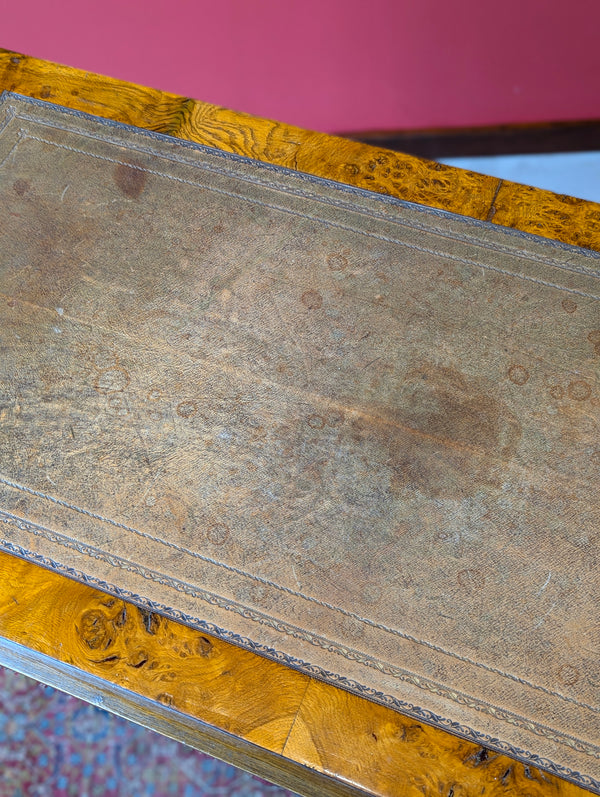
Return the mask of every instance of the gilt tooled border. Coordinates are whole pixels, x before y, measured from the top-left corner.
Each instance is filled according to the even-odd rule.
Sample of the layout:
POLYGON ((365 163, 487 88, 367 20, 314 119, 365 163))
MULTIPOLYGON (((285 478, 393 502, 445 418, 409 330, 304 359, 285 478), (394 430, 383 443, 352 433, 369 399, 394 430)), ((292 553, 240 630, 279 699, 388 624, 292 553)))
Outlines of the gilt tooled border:
MULTIPOLYGON (((361 616, 355 613, 276 583, 268 579, 248 572, 172 542, 152 535, 146 532, 95 513, 61 499, 33 489, 0 476, 0 483, 7 486, 38 497, 73 511, 131 533, 143 539, 147 539, 165 546, 171 549, 231 573, 272 588, 283 593, 309 602, 352 619, 371 628, 390 634, 452 658, 465 664, 479 668, 485 671, 508 679, 514 682, 576 706, 600 714, 600 706, 593 706, 573 698, 484 663, 459 654, 400 630, 361 616)), ((7 517, 18 517, 1 511, 7 517)))
MULTIPOLYGON (((298 217, 308 219, 406 248, 440 257, 469 266, 480 268, 507 276, 597 301, 600 301, 600 296, 565 285, 481 261, 430 248, 408 241, 355 227, 332 220, 328 220, 279 205, 248 197, 242 194, 213 186, 208 186, 163 172, 141 167, 140 171, 191 186, 209 188, 212 192, 235 198, 298 217)), ((379 214, 373 210, 366 211, 335 200, 331 197, 316 195, 299 189, 295 190, 290 188, 289 193, 353 212, 385 221, 389 223, 430 232, 438 236, 465 242, 469 241, 469 236, 465 237, 455 232, 448 232, 418 224, 413 224, 379 214)), ((478 242, 478 246, 500 252, 504 251, 516 256, 566 271, 593 278, 597 280, 600 275, 595 271, 566 264, 546 258, 516 252, 497 244, 478 242)), ((29 140, 51 145, 64 150, 120 165, 128 165, 122 161, 32 135, 21 129, 15 147, 20 141, 29 140)), ((253 183, 275 190, 281 190, 276 183, 266 182, 246 176, 242 178, 247 182, 253 183)), ((232 178, 232 172, 217 169, 202 162, 199 166, 208 172, 213 171, 232 178)), ((95 139, 105 144, 116 146, 116 144, 100 137, 95 139)))
MULTIPOLYGON (((91 120, 101 127, 134 133, 138 136, 159 142, 170 142, 187 149, 215 157, 217 161, 251 165, 257 174, 240 173, 205 162, 197 163, 149 147, 135 146, 127 142, 129 148, 163 159, 213 172, 267 188, 281 190, 281 186, 269 178, 261 179, 261 173, 272 173, 289 178, 298 183, 325 186, 337 194, 348 194, 368 199, 377 204, 409 209, 414 212, 436 218, 458 221, 464 226, 501 232, 509 239, 513 237, 540 243, 546 247, 564 251, 575 251, 592 261, 600 259, 599 252, 545 238, 529 233, 435 208, 422 206, 415 203, 265 162, 197 143, 140 128, 5 91, 0 94, 0 106, 12 97, 22 104, 50 108, 58 114, 91 120)), ((417 219, 394 218, 373 208, 358 207, 342 199, 315 193, 300 187, 296 188, 286 184, 286 191, 298 197, 307 199, 415 230, 430 232, 440 237, 476 245, 481 248, 514 256, 584 276, 595 278, 600 276, 596 267, 578 267, 571 263, 553 259, 540 253, 517 251, 496 241, 482 240, 476 236, 421 223, 417 219)), ((42 119, 20 113, 13 106, 7 105, 7 118, 1 128, 0 133, 12 118, 18 118, 43 126, 51 126, 66 132, 94 139, 110 146, 122 146, 122 142, 113 140, 108 136, 75 129, 60 124, 52 125, 42 119)), ((495 271, 598 300, 599 297, 517 273, 475 262, 473 266, 483 266, 495 271)), ((51 144, 98 158, 93 153, 46 141, 51 144)), ((188 181, 165 174, 142 168, 143 171, 184 182, 188 181)), ((444 254, 451 259, 466 262, 449 254, 444 254)), ((393 241, 407 246, 407 242, 393 241)), ((36 140, 35 136, 25 136, 36 140)))
MULTIPOLYGON (((301 639, 335 654, 385 673, 460 704, 479 711, 595 758, 600 758, 600 750, 595 746, 486 703, 396 667, 382 663, 373 658, 241 605, 198 587, 186 583, 75 540, 37 524, 0 510, 0 518, 5 525, 16 525, 21 530, 100 560, 204 601, 221 609, 239 614, 246 619, 268 626, 279 632, 301 639)), ((284 653, 260 644, 232 632, 214 626, 214 635, 271 658, 286 663, 295 668, 345 688, 373 699, 403 711, 409 704, 284 653)), ((9 540, 1 540, 0 548, 86 583, 92 583, 107 592, 144 605, 153 603, 162 614, 183 621, 196 628, 208 630, 212 624, 144 598, 17 545, 9 540)), ((467 738, 490 738, 489 746, 494 746, 494 738, 468 728, 467 738)), ((516 756, 533 761, 532 754, 514 748, 516 756)), ((451 721, 441 718, 446 724, 451 721)))
POLYGON ((77 581, 125 600, 233 644, 355 694, 488 748, 544 770, 600 794, 600 781, 506 742, 420 707, 304 661, 281 651, 276 650, 218 626, 101 580, 36 552, 30 551, 7 540, 0 539, 0 549, 77 581))
MULTIPOLYGON (((43 108, 66 117, 89 120, 106 129, 134 133, 139 137, 152 141, 175 144, 179 147, 213 156, 224 162, 250 164, 260 173, 281 175, 293 178, 300 184, 328 186, 339 194, 367 198, 381 205, 410 209, 417 214, 442 219, 458 221, 466 228, 487 229, 500 232, 509 239, 514 238, 543 244, 546 248, 558 251, 576 252, 592 260, 600 260, 600 252, 476 218, 462 215, 439 208, 424 205, 272 163, 255 160, 250 157, 156 131, 143 128, 5 90, 0 95, 0 106, 7 103, 7 123, 14 116, 43 125, 48 125, 42 119, 19 113, 9 102, 13 100, 20 104, 43 108)), ((479 237, 434 228, 435 235, 473 244, 496 251, 514 255, 514 250, 497 242, 481 241, 479 237)), ((561 261, 554 261, 544 256, 524 255, 519 251, 520 256, 560 268, 598 277, 596 269, 580 271, 561 261)), ((298 189, 292 193, 365 214, 364 210, 348 204, 298 189)), ((418 230, 427 230, 432 228, 415 220, 393 219, 370 209, 368 214, 418 230)), ((135 146, 128 142, 132 149, 187 165, 193 165, 182 158, 147 147, 135 146)), ((66 132, 79 133, 116 146, 123 143, 102 135, 90 136, 87 132, 59 125, 51 125, 66 132)), ((277 188, 276 183, 245 177, 246 181, 277 188)), ((223 173, 221 169, 214 170, 223 173)))

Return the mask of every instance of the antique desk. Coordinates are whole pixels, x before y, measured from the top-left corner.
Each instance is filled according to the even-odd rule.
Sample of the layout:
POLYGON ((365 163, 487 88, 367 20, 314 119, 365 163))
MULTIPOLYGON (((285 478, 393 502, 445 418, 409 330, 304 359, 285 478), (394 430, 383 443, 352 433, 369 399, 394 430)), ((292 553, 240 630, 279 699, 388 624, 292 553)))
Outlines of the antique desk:
MULTIPOLYGON (((4 553, 0 554, 0 663, 306 794, 441 795, 573 795, 584 792, 580 786, 372 702, 267 659, 4 553)), ((395 197, 594 250, 600 250, 600 206, 336 138, 303 130, 0 50, 0 90, 6 90, 95 115, 395 197)), ((526 383, 525 369, 521 367, 510 378, 516 384, 526 383)), ((575 312, 574 301, 563 303, 565 313, 575 312)))

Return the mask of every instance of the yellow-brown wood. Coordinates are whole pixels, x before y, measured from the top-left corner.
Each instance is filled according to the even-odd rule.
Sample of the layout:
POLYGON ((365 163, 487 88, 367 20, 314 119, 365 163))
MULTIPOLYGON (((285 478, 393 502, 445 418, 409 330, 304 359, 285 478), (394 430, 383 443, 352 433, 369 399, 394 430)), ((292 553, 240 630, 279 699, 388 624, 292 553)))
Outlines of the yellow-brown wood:
MULTIPOLYGON (((0 635, 158 702, 168 705, 259 746, 268 755, 280 754, 371 793, 382 795, 569 794, 584 793, 581 789, 458 739, 442 731, 420 725, 396 713, 307 678, 301 674, 166 619, 151 616, 95 590, 0 553, 0 635)), ((365 188, 600 250, 600 206, 575 201, 406 156, 264 120, 0 50, 0 90, 7 89, 92 113, 365 188)))
POLYGON ((2 591, 0 598, 0 634, 45 654, 184 712, 274 752, 281 753, 309 680, 307 676, 161 617, 146 612, 98 591, 4 554, 0 560, 2 591), (265 684, 276 684, 277 688, 265 689, 265 684))
POLYGON ((352 695, 312 680, 285 748, 285 754, 295 760, 326 773, 334 773, 378 795, 401 795, 405 797, 420 797, 427 795, 462 797, 513 795, 574 797, 583 794, 581 789, 552 777, 541 771, 452 736, 352 695))
POLYGON ((554 194, 439 164, 402 153, 397 153, 251 116, 197 101, 0 50, 0 87, 83 111, 327 178, 383 193, 416 203, 428 205, 596 250, 600 249, 600 205, 561 197, 554 194))
POLYGON ((365 146, 357 142, 313 132, 127 83, 44 62, 39 60, 0 50, 0 87, 121 122, 168 134, 242 155, 413 201, 480 218, 486 217, 498 184, 498 179, 465 172, 410 156, 365 146))
POLYGON ((501 225, 518 229, 534 234, 590 249, 598 249, 600 245, 600 205, 580 199, 510 182, 501 182, 489 216, 493 222, 501 225))

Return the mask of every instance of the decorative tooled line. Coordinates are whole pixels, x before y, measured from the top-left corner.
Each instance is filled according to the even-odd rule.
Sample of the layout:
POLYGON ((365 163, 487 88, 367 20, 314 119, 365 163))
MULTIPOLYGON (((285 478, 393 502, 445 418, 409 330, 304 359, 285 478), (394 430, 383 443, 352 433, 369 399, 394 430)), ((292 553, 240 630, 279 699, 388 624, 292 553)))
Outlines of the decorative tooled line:
POLYGON ((33 495, 91 518, 129 532, 144 539, 161 544, 176 551, 248 579, 340 614, 370 627, 419 645, 483 670, 511 680, 516 683, 596 713, 600 713, 600 707, 585 703, 573 698, 494 667, 446 649, 402 631, 390 627, 319 599, 284 586, 263 577, 251 574, 243 570, 177 544, 171 541, 156 537, 148 533, 85 509, 59 498, 25 486, 0 476, 0 483, 23 492, 33 495))
MULTIPOLYGON (((17 149, 22 140, 22 136, 19 134, 18 138, 5 156, 0 162, 0 167, 1 169, 17 149)), ((2 129, 0 127, 0 134, 2 133, 2 129)))
MULTIPOLYGON (((446 252, 442 253, 434 249, 421 246, 367 230, 357 229, 350 225, 330 220, 325 221, 321 218, 241 194, 179 177, 155 170, 139 167, 140 171, 194 187, 204 188, 216 193, 308 220, 327 224, 327 226, 352 232, 406 248, 457 262, 461 264, 491 271, 565 292, 591 299, 600 302, 600 296, 577 289, 551 282, 534 276, 516 273, 506 269, 446 252)), ((131 166, 124 161, 93 153, 26 133, 26 138, 89 157, 119 165, 131 166)), ((599 278, 597 274, 586 271, 579 271, 573 267, 565 267, 561 264, 543 261, 541 261, 565 271, 575 270, 583 275, 599 278)))
MULTIPOLYGON (((340 656, 408 683, 518 727, 524 728, 538 735, 596 758, 600 758, 600 748, 573 737, 500 708, 484 701, 480 701, 458 690, 454 690, 404 669, 376 659, 346 646, 340 645, 317 634, 312 634, 301 628, 256 611, 204 589, 158 572, 118 556, 106 552, 49 529, 0 510, 0 518, 6 525, 15 525, 20 529, 109 564, 185 594, 227 611, 235 613, 247 619, 340 656)), ((8 540, 4 544, 13 545, 8 540)))
MULTIPOLYGON (((138 535, 173 548, 180 551, 292 595, 345 615, 369 626, 400 637, 471 665, 514 681, 520 684, 592 711, 600 711, 600 708, 580 702, 573 698, 494 667, 471 659, 405 633, 362 617, 353 613, 261 578, 175 545, 169 542, 94 514, 73 505, 62 503, 75 510, 128 530, 138 535)), ((453 259, 463 264, 482 267, 515 277, 529 280, 550 287, 575 293, 600 301, 600 297, 536 278, 514 273, 504 269, 446 253, 443 255, 435 250, 408 243, 389 237, 334 222, 328 221, 330 225, 424 252, 453 259)), ((319 221, 318 217, 312 216, 232 192, 174 176, 166 173, 140 167, 144 172, 197 187, 206 187, 213 191, 304 218, 319 221)), ((120 165, 129 165, 125 162, 34 136, 23 130, 23 137, 80 154, 120 165)), ((598 278, 597 274, 568 267, 559 262, 540 259, 540 261, 567 271, 574 271, 598 278)), ((412 226, 402 221, 393 219, 373 211, 373 216, 405 226, 412 226)), ((232 173, 202 164, 206 170, 228 175, 232 173)), ((309 192, 298 190, 299 195, 319 199, 318 195, 309 192)), ((256 182, 274 187, 271 183, 244 177, 248 182, 256 182)), ((352 205, 331 200, 331 204, 337 204, 352 210, 352 205)), ((320 197, 320 201, 327 202, 330 200, 320 197)), ((43 496, 60 503, 61 502, 48 496, 43 496)), ((422 225, 417 225, 419 229, 426 228, 422 225)), ((456 240, 467 240, 458 236, 456 240)))
MULTIPOLYGON (((10 122, 18 115, 17 109, 13 106, 7 105, 4 119, 0 125, 0 135, 1 135, 10 122)), ((0 92, 0 103, 3 103, 4 96, 8 92, 0 92)))
MULTIPOLYGON (((269 163, 214 148, 191 141, 139 128, 77 111, 61 106, 59 110, 64 114, 93 119, 98 125, 112 128, 133 130, 140 136, 163 142, 175 143, 183 149, 190 149, 235 163, 253 164, 255 171, 273 172, 290 178, 299 183, 326 185, 340 194, 349 194, 393 207, 409 208, 413 211, 444 219, 457 218, 457 214, 437 208, 421 206, 409 201, 269 163)), ((406 228, 429 232, 441 237, 466 243, 473 243, 479 247, 572 272, 594 277, 599 277, 595 269, 579 268, 554 259, 531 253, 515 252, 514 248, 468 235, 429 226, 413 220, 393 218, 372 208, 365 209, 350 202, 286 185, 286 192, 324 204, 335 206, 366 217, 374 217, 406 228)), ((234 171, 204 162, 200 164, 150 147, 132 146, 135 150, 168 160, 277 190, 281 190, 277 183, 246 172, 234 171)), ((58 129, 115 146, 121 143, 108 137, 49 123, 26 114, 17 114, 23 119, 39 125, 58 129)), ((544 246, 565 251, 575 251, 589 259, 600 259, 600 254, 583 248, 545 238, 544 246)), ((474 218, 460 217, 461 223, 468 226, 483 227, 499 230, 499 226, 474 218)), ((503 234, 529 240, 540 237, 519 230, 504 228, 503 234)), ((27 97, 23 99, 34 104, 45 104, 27 97)))
POLYGON ((494 737, 436 714, 428 710, 386 694, 340 675, 328 671, 285 653, 257 643, 250 639, 190 615, 88 575, 71 567, 56 562, 50 558, 38 553, 30 551, 9 541, 1 540, 0 547, 10 553, 96 588, 190 626, 321 680, 430 724, 484 746, 550 772, 600 794, 600 781, 494 737))

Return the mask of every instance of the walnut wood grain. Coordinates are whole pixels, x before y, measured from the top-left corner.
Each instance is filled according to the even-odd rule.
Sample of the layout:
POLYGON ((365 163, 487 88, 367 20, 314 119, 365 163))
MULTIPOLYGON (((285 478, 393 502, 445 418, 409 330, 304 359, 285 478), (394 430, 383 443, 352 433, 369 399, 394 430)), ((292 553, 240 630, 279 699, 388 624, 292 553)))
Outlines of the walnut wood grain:
POLYGON ((39 653, 31 648, 4 639, 0 645, 0 665, 31 676, 41 682, 70 693, 90 703, 217 757, 312 797, 368 797, 368 793, 275 753, 266 754, 263 748, 205 722, 131 690, 124 689, 111 682, 39 653))
POLYGON ((600 249, 600 204, 564 195, 558 195, 549 191, 503 181, 499 187, 490 212, 491 219, 494 223, 590 249, 600 249))
MULTIPOLYGON (((295 789, 303 787, 307 794, 338 794, 340 789, 281 755, 310 678, 305 675, 171 621, 29 563, 4 554, 0 558, 0 632, 5 639, 0 641, 0 662, 127 717, 295 789), (9 640, 46 657, 21 656, 16 659, 9 640)), ((356 794, 354 788, 341 793, 356 794)))
POLYGON ((236 112, 223 108, 56 65, 51 68, 43 61, 0 50, 0 87, 121 122, 161 132, 242 155, 402 198, 479 218, 485 218, 498 184, 497 178, 485 177, 413 157, 384 150, 236 112))
POLYGON ((258 743, 267 750, 281 753, 309 680, 307 676, 114 598, 96 590, 4 554, 1 561, 2 591, 0 598, 0 626, 3 635, 49 656, 207 722, 241 738, 258 743), (265 689, 265 682, 274 688, 265 689))
MULTIPOLYGON (((0 553, 0 633, 8 642, 20 644, 47 657, 47 662, 68 665, 116 690, 125 689, 156 706, 174 709, 195 720, 262 750, 263 762, 283 761, 276 773, 261 767, 261 756, 237 757, 236 762, 311 794, 340 793, 455 795, 488 794, 573 795, 584 791, 557 778, 523 766, 436 729, 420 726, 396 713, 317 682, 291 670, 176 623, 144 612, 95 590, 0 553), (285 761, 297 773, 299 765, 333 777, 326 789, 307 778, 303 786, 287 775, 285 761)), ((598 223, 599 205, 578 202, 395 153, 291 127, 0 50, 0 87, 91 113, 399 197, 600 250, 598 223)), ((115 698, 125 716, 152 724, 151 716, 130 711, 115 698)), ((201 734, 184 740, 206 748, 201 734)), ((232 759, 226 744, 214 751, 232 759)), ((178 722, 172 724, 173 735, 183 739, 178 722)))
POLYGON ((575 797, 586 792, 569 783, 367 701, 221 641, 19 559, 0 554, 0 635, 0 661, 127 717, 309 795, 341 794, 404 795, 515 795, 575 797), (7 661, 11 641, 46 656, 45 670, 39 668, 38 660, 7 661), (61 665, 70 665, 83 675, 77 682, 61 665), (339 783, 313 779, 312 772, 330 777, 339 783), (178 710, 171 714, 161 711, 164 707, 178 710), (187 726, 182 720, 182 713, 191 719, 187 726), (132 696, 124 699, 122 689, 132 696))
POLYGON ((446 797, 499 797, 503 795, 526 795, 530 797, 557 795, 572 797, 583 792, 578 787, 558 780, 541 771, 435 729, 382 707, 315 681, 311 680, 285 749, 286 756, 324 773, 344 773, 344 778, 377 795, 401 795, 405 797, 421 797, 425 795, 442 795, 446 797))

